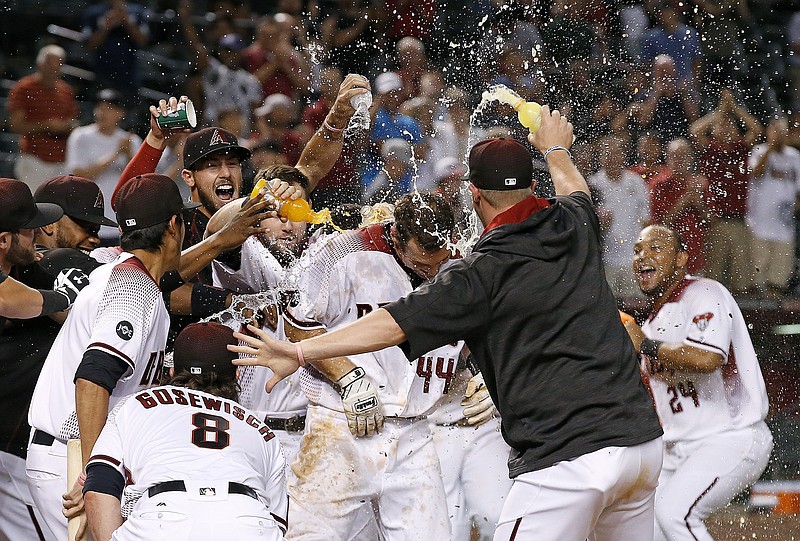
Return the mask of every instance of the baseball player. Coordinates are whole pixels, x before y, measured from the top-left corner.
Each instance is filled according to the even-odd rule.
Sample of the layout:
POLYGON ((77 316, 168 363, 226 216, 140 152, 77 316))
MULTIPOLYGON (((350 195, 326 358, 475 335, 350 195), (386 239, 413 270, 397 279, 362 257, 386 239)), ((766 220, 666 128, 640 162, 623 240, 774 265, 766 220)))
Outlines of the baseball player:
MULTIPOLYGON (((66 440, 81 437, 84 465, 111 408, 124 396, 154 384, 161 372, 169 320, 158 283, 163 273, 178 266, 184 230, 180 215, 185 208, 176 184, 168 177, 152 174, 134 178, 117 194, 116 211, 121 230, 122 253, 116 260, 93 271, 89 283, 79 296, 48 354, 33 394, 28 419, 32 430, 27 456, 26 471, 33 500, 43 515, 52 539, 64 539, 67 534, 67 522, 62 511, 62 495, 66 480, 66 440)), ((79 513, 83 505, 78 484, 63 500, 69 516, 79 513)))
MULTIPOLYGON (((381 352, 331 360, 303 370, 299 378, 310 403, 300 453, 292 465, 289 486, 293 517, 288 536, 296 540, 360 539, 376 520, 382 539, 447 539, 450 535, 439 463, 425 417, 451 385, 462 344, 455 344, 427 353, 409 364, 397 347, 381 352), (371 434, 380 428, 380 418, 369 419, 369 412, 380 411, 379 393, 386 421, 380 434, 371 434), (359 438, 353 435, 373 435, 359 438)), ((331 238, 318 252, 300 278, 300 300, 286 311, 287 335, 294 340, 343 326, 412 290, 417 285, 435 274, 451 254, 445 246, 453 227, 452 211, 439 196, 414 194, 405 196, 397 203, 394 222, 378 224, 331 238)))
POLYGON ((480 533, 479 540, 486 541, 492 538, 506 496, 511 486, 506 463, 511 450, 503 440, 500 431, 500 422, 485 386, 481 384, 483 378, 473 378, 470 370, 465 368, 457 372, 453 380, 453 388, 445 395, 430 418, 431 429, 443 476, 453 541, 465 541, 470 539, 473 524, 480 533))
MULTIPOLYGON (((265 233, 251 236, 246 240, 239 251, 225 254, 212 263, 213 285, 246 295, 266 291, 272 302, 264 306, 263 329, 278 339, 286 339, 283 314, 289 291, 283 291, 287 266, 299 257, 306 243, 306 223, 280 220, 277 216, 263 219, 260 225, 267 229, 265 233)), ((288 378, 268 393, 263 390, 274 374, 266 367, 245 367, 240 372, 240 400, 242 405, 257 412, 259 416, 273 431, 282 443, 287 466, 291 464, 299 449, 306 416, 308 401, 299 384, 299 375, 288 378)), ((276 165, 259 172, 257 178, 278 179, 303 192, 308 188, 308 181, 304 174, 295 167, 276 165)), ((206 234, 215 233, 242 203, 241 199, 224 206, 209 222, 206 234)), ((232 319, 230 327, 240 332, 241 323, 232 319)))
POLYGON ((226 349, 227 344, 236 344, 232 330, 218 323, 198 323, 187 326, 175 341, 174 376, 166 386, 152 388, 123 399, 111 414, 94 447, 87 466, 84 489, 89 526, 96 541, 173 540, 177 539, 214 540, 223 539, 280 541, 286 531, 288 502, 284 475, 285 463, 278 440, 257 414, 240 406, 237 400, 236 368, 231 362, 236 355, 226 349), (131 489, 143 493, 124 525, 120 511, 120 498, 126 481, 132 483, 131 489))
POLYGON ((629 318, 625 324, 636 348, 642 355, 644 376, 649 384, 664 431, 664 460, 656 494, 656 540, 685 541, 712 540, 703 522, 713 512, 728 504, 734 496, 757 480, 767 465, 773 444, 772 436, 764 421, 769 406, 761 371, 742 313, 728 290, 717 281, 686 275, 688 253, 678 234, 666 226, 654 225, 642 230, 634 247, 633 269, 641 290, 653 303, 652 311, 642 328, 629 318))

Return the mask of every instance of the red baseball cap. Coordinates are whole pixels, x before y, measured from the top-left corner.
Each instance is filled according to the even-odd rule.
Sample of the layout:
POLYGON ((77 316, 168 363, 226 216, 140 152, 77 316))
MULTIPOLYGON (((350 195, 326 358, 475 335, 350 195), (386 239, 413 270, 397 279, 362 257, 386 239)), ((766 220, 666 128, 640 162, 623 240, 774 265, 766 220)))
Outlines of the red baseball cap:
POLYGON ((36 203, 27 184, 16 179, 0 178, 0 232, 15 232, 21 229, 33 229, 56 222, 62 217, 64 213, 60 206, 50 203, 36 203))
POLYGON ((85 178, 72 175, 65 175, 52 178, 37 188, 34 198, 37 203, 51 203, 59 205, 67 216, 91 223, 113 227, 117 228, 117 223, 105 217, 104 212, 104 202, 103 195, 97 184, 85 178))
POLYGON ((127 181, 122 187, 117 190, 114 200, 114 205, 119 226, 123 232, 127 232, 152 226, 169 220, 173 216, 185 210, 200 207, 201 203, 187 202, 183 201, 176 183, 170 177, 152 173, 137 176, 127 181))
POLYGON ((531 155, 527 148, 516 140, 503 138, 493 138, 478 142, 472 147, 469 157, 469 173, 462 179, 470 182, 480 189, 495 190, 512 190, 528 188, 532 185, 533 177, 533 164, 531 155))
POLYGON ((230 376, 235 377, 236 366, 231 363, 233 359, 238 358, 238 354, 227 350, 227 345, 237 345, 238 341, 233 335, 233 330, 226 326, 216 322, 193 323, 184 328, 176 338, 174 346, 174 370, 176 374, 184 370, 197 375, 205 375, 213 372, 221 376, 230 376))

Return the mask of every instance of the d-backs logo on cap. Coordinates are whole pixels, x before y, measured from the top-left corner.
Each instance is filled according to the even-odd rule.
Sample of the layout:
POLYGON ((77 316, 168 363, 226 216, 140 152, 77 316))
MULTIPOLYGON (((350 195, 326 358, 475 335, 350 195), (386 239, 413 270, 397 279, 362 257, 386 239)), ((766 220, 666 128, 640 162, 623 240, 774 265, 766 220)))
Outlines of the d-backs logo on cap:
POLYGON ((94 208, 103 209, 104 205, 103 196, 101 191, 98 191, 98 192, 93 205, 94 208))
POLYGON ((223 144, 228 144, 231 142, 226 140, 224 134, 218 130, 215 129, 212 135, 210 142, 210 146, 213 146, 223 144))
POLYGON ((708 327, 709 321, 713 318, 714 314, 710 312, 706 312, 708 313, 701 314, 694 317, 692 321, 698 328, 703 333, 708 327))

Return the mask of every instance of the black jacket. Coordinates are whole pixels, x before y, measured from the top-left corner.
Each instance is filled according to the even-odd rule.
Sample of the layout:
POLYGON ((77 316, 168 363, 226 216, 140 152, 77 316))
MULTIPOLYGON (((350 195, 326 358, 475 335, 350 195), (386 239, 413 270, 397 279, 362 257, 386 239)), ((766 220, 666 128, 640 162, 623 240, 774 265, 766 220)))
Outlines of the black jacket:
POLYGON ((508 466, 512 477, 610 446, 629 446, 650 441, 662 434, 652 401, 643 385, 632 343, 620 321, 616 305, 603 273, 599 225, 589 197, 580 192, 550 200, 550 206, 531 214, 519 223, 509 223, 492 229, 479 240, 472 253, 437 276, 434 282, 386 307, 408 337, 405 345, 410 359, 457 339, 464 339, 478 363, 490 393, 501 415, 503 436, 513 450, 508 466))

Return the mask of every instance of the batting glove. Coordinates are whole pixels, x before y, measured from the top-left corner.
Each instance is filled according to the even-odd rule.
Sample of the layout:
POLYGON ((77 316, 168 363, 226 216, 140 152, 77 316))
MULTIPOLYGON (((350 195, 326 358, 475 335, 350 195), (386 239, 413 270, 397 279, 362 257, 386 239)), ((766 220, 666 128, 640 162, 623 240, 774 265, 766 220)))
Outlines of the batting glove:
POLYGON ((88 276, 82 270, 75 268, 69 268, 61 271, 56 277, 53 290, 62 294, 67 298, 69 305, 73 304, 79 293, 89 282, 88 276))
POLYGON ((479 426, 498 414, 495 406, 492 401, 482 375, 479 373, 471 378, 468 383, 461 405, 466 406, 463 413, 469 425, 479 426))
POLYGON ((382 412, 382 406, 376 390, 368 378, 363 368, 356 367, 336 381, 343 404, 344 410, 351 433, 357 437, 370 436, 376 432, 380 432, 383 426, 384 418, 382 412))

